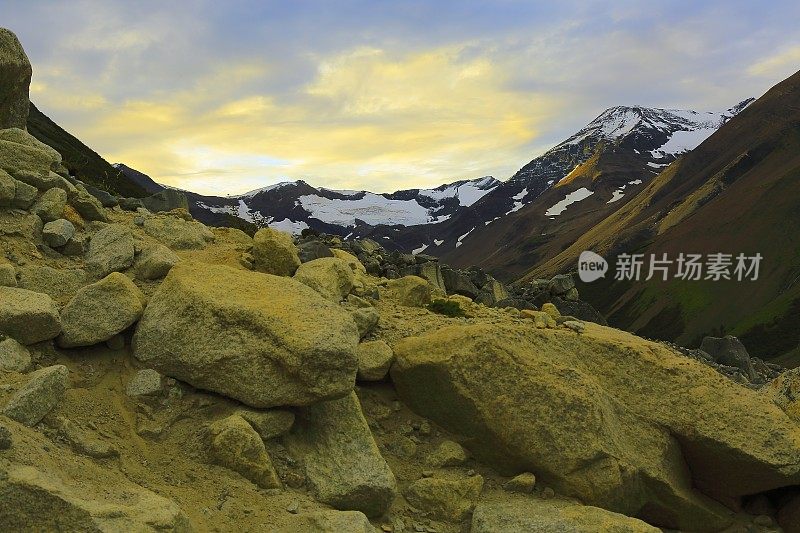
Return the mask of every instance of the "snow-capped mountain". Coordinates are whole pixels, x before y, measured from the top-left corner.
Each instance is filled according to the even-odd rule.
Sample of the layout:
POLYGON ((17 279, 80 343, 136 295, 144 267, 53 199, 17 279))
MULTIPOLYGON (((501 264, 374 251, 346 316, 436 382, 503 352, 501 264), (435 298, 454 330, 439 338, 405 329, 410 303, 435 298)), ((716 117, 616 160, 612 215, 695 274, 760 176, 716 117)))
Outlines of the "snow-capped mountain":
MULTIPOLYGON (((237 217, 261 227, 267 226, 296 234, 307 228, 343 235, 366 231, 374 226, 414 226, 445 221, 460 210, 468 207, 502 183, 489 175, 478 179, 457 181, 431 189, 410 189, 380 194, 367 191, 341 190, 314 187, 302 180, 277 183, 241 194, 224 197, 187 193, 192 214, 200 220, 215 221, 220 215, 237 217)), ((165 188, 146 175, 122 164, 116 164, 115 167, 131 180, 153 193, 165 188)))

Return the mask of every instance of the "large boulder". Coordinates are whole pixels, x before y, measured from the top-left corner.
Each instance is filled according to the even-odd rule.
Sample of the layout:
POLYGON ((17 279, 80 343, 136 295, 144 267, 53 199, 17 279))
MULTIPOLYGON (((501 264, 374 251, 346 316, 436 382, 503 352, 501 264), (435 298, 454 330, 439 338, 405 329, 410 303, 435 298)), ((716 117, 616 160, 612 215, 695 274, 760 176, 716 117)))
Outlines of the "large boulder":
POLYGON ((64 348, 70 348, 93 345, 107 340, 125 330, 137 321, 142 314, 144 307, 144 295, 129 278, 119 272, 114 272, 97 282, 82 288, 61 312, 62 332, 57 339, 58 345, 64 348))
POLYGON ((284 439, 293 455, 303 458, 309 483, 316 498, 340 510, 353 510, 360 511, 371 517, 381 516, 388 510, 396 494, 396 479, 381 455, 362 412, 357 396, 353 392, 341 399, 324 402, 299 410, 293 429, 284 439))
POLYGON ((90 221, 107 221, 108 218, 102 203, 96 197, 91 194, 81 185, 74 193, 69 196, 69 204, 79 213, 83 219, 90 221))
MULTIPOLYGON (((34 466, 14 462, 4 469, 0 478, 0 531, 129 531, 143 532, 166 531, 177 533, 189 533, 191 529, 187 518, 175 503, 127 480, 124 476, 111 474, 108 469, 99 468, 90 462, 80 462, 73 456, 74 475, 65 475, 34 462, 34 466)), ((26 443, 33 448, 39 448, 31 438, 26 443)))
POLYGON ((550 500, 521 496, 517 496, 479 503, 474 511, 470 533, 518 533, 523 532, 562 533, 593 533, 602 532, 625 533, 660 533, 661 530, 637 519, 598 508, 561 500, 550 500))
POLYGON ((352 289, 355 279, 355 273, 345 260, 333 257, 324 257, 301 264, 294 275, 294 279, 312 288, 328 300, 338 303, 346 297, 352 289))
POLYGON ((51 339, 57 336, 61 331, 61 326, 59 314, 54 302, 48 295, 19 288, 7 287, 0 287, 0 334, 13 338, 22 344, 27 345, 51 339))
POLYGON ((16 208, 27 210, 32 206, 35 201, 38 192, 37 188, 21 181, 15 180, 15 194, 11 205, 16 208))
POLYGON ((62 160, 61 156, 57 151, 41 142, 22 129, 16 128, 0 129, 0 168, 16 179, 28 183, 24 176, 28 175, 37 176, 49 176, 51 171, 59 170, 62 160))
POLYGON ((246 420, 238 415, 232 415, 226 418, 215 422, 209 426, 210 438, 210 449, 213 457, 219 464, 237 472, 258 486, 264 488, 281 488, 281 483, 270 457, 260 436, 246 420))
POLYGON ((480 291, 472 281, 468 273, 452 269, 448 267, 443 267, 442 272, 444 283, 448 294, 460 294, 468 297, 474 299, 479 295, 480 291))
POLYGON ((166 212, 180 208, 189 210, 188 200, 185 193, 174 189, 165 189, 155 194, 141 199, 143 206, 153 213, 166 212))
POLYGON ((57 304, 63 305, 73 298, 79 289, 88 284, 91 280, 84 269, 55 268, 44 265, 29 263, 19 267, 19 287, 24 289, 49 295, 57 304))
POLYGON ((358 369, 357 378, 361 381, 378 381, 385 378, 394 359, 394 354, 391 347, 384 340, 375 340, 377 341, 362 342, 358 347, 358 369))
POLYGON ((358 341, 357 329, 347 311, 323 299, 313 290, 291 279, 191 261, 183 261, 174 266, 151 298, 138 326, 134 339, 135 356, 141 361, 165 374, 204 389, 220 393, 255 407, 268 407, 284 405, 305 405, 342 396, 353 389, 357 367, 356 349, 358 341))
POLYGON ((62 365, 56 365, 39 369, 29 374, 27 383, 17 390, 3 409, 2 414, 16 421, 28 426, 32 426, 38 423, 55 407, 63 400, 68 384, 68 369, 62 365))
POLYGON ((112 224, 95 233, 90 241, 87 259, 87 267, 99 277, 104 277, 112 272, 125 270, 133 264, 135 251, 135 246, 132 234, 128 228, 120 224, 112 224))
POLYGON ((316 240, 301 243, 297 246, 298 256, 302 264, 303 263, 325 257, 333 257, 335 256, 332 250, 327 246, 316 240))
POLYGON ((5 371, 10 371, 22 373, 27 371, 30 367, 32 363, 31 355, 27 348, 12 338, 10 338, 0 341, 0 370, 5 371))
POLYGON ((253 267, 257 271, 280 276, 292 276, 301 264, 297 251, 290 234, 269 228, 262 228, 256 232, 253 238, 253 267))
POLYGON ((406 339, 395 345, 396 360, 390 372, 400 397, 415 411, 465 438, 464 443, 474 455, 510 475, 528 471, 559 492, 613 511, 640 517, 662 527, 701 530, 721 529, 729 524, 729 511, 708 497, 734 506, 741 497, 795 484, 800 481, 800 429, 781 410, 766 398, 729 380, 710 368, 666 347, 623 332, 588 323, 581 336, 565 329, 537 329, 511 324, 449 327, 422 337, 406 339))
POLYGON ((10 31, 4 28, 0 28, 0 129, 13 128, 25 129, 29 110, 29 87, 32 75, 32 68, 29 60, 17 37, 10 31))
POLYGON ((199 249, 204 247, 215 238, 213 232, 203 224, 197 221, 189 221, 173 216, 155 216, 144 219, 144 229, 147 234, 157 239, 170 248, 178 250, 191 249, 199 249))

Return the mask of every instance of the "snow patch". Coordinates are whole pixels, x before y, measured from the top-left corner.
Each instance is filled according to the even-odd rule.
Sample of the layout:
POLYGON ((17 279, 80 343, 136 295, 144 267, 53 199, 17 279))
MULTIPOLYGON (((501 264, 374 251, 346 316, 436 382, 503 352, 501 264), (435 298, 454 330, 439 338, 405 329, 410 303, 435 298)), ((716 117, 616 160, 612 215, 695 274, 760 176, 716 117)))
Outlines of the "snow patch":
POLYGON ((612 198, 606 203, 609 204, 613 203, 623 198, 624 196, 624 190, 622 189, 618 189, 614 191, 613 190, 612 198))
POLYGON ((441 244, 445 242, 443 239, 434 239, 433 241, 436 246, 440 246, 441 244))
POLYGON ((271 228, 296 235, 301 233, 305 229, 309 227, 307 223, 303 221, 298 221, 296 222, 286 218, 277 222, 269 222, 268 225, 271 228))
POLYGON ((455 246, 456 246, 457 249, 462 243, 462 240, 470 234, 475 228, 473 228, 469 230, 469 231, 462 235, 458 237, 457 241, 455 246))
POLYGON ((545 213, 546 216, 551 217, 557 216, 564 212, 569 205, 583 200, 595 193, 583 187, 565 195, 564 199, 558 202, 548 209, 545 213))
POLYGON ((416 255, 423 252, 423 251, 429 247, 429 245, 423 243, 420 247, 413 250, 412 249, 412 254, 415 255, 416 255))

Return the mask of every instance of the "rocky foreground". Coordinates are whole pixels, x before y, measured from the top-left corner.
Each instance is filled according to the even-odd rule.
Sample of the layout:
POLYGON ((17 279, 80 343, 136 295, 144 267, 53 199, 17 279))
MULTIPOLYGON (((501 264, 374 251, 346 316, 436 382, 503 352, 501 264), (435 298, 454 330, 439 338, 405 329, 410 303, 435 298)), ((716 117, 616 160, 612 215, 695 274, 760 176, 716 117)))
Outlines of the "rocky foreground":
MULTIPOLYGON (((538 306, 473 275, 437 282, 437 266, 366 264, 342 247, 296 242, 289 235, 263 228, 253 238, 236 229, 206 227, 181 209, 155 213, 141 207, 128 212, 67 174, 59 154, 18 127, 20 105, 0 112, 0 286, 0 531, 199 531, 515 533, 519 532, 800 531, 800 374, 749 361, 732 339, 709 340, 702 351, 684 351, 560 312, 557 304, 578 306, 567 286, 534 291, 538 306), (463 286, 468 280, 479 292, 474 301, 463 286), (561 302, 543 301, 547 295, 564 295, 561 302)), ((21 52, 0 54, 1 80, 16 91, 30 75, 21 52)))

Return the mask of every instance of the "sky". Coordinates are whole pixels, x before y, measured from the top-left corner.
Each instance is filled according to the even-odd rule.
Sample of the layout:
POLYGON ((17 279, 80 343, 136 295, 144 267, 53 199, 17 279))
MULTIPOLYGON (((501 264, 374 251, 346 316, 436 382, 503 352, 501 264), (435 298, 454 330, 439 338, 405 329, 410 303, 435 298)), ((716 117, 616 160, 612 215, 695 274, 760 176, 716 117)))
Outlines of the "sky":
POLYGON ((627 105, 718 111, 756 95, 800 69, 800 2, 777 0, 768 4, 730 0, 637 2, 470 0, 205 1, 86 1, 0 0, 0 24, 17 33, 33 65, 31 100, 49 116, 111 162, 123 162, 165 184, 207 194, 236 194, 285 180, 303 179, 315 186, 387 192, 491 175, 503 179, 583 126, 610 106, 627 105))

